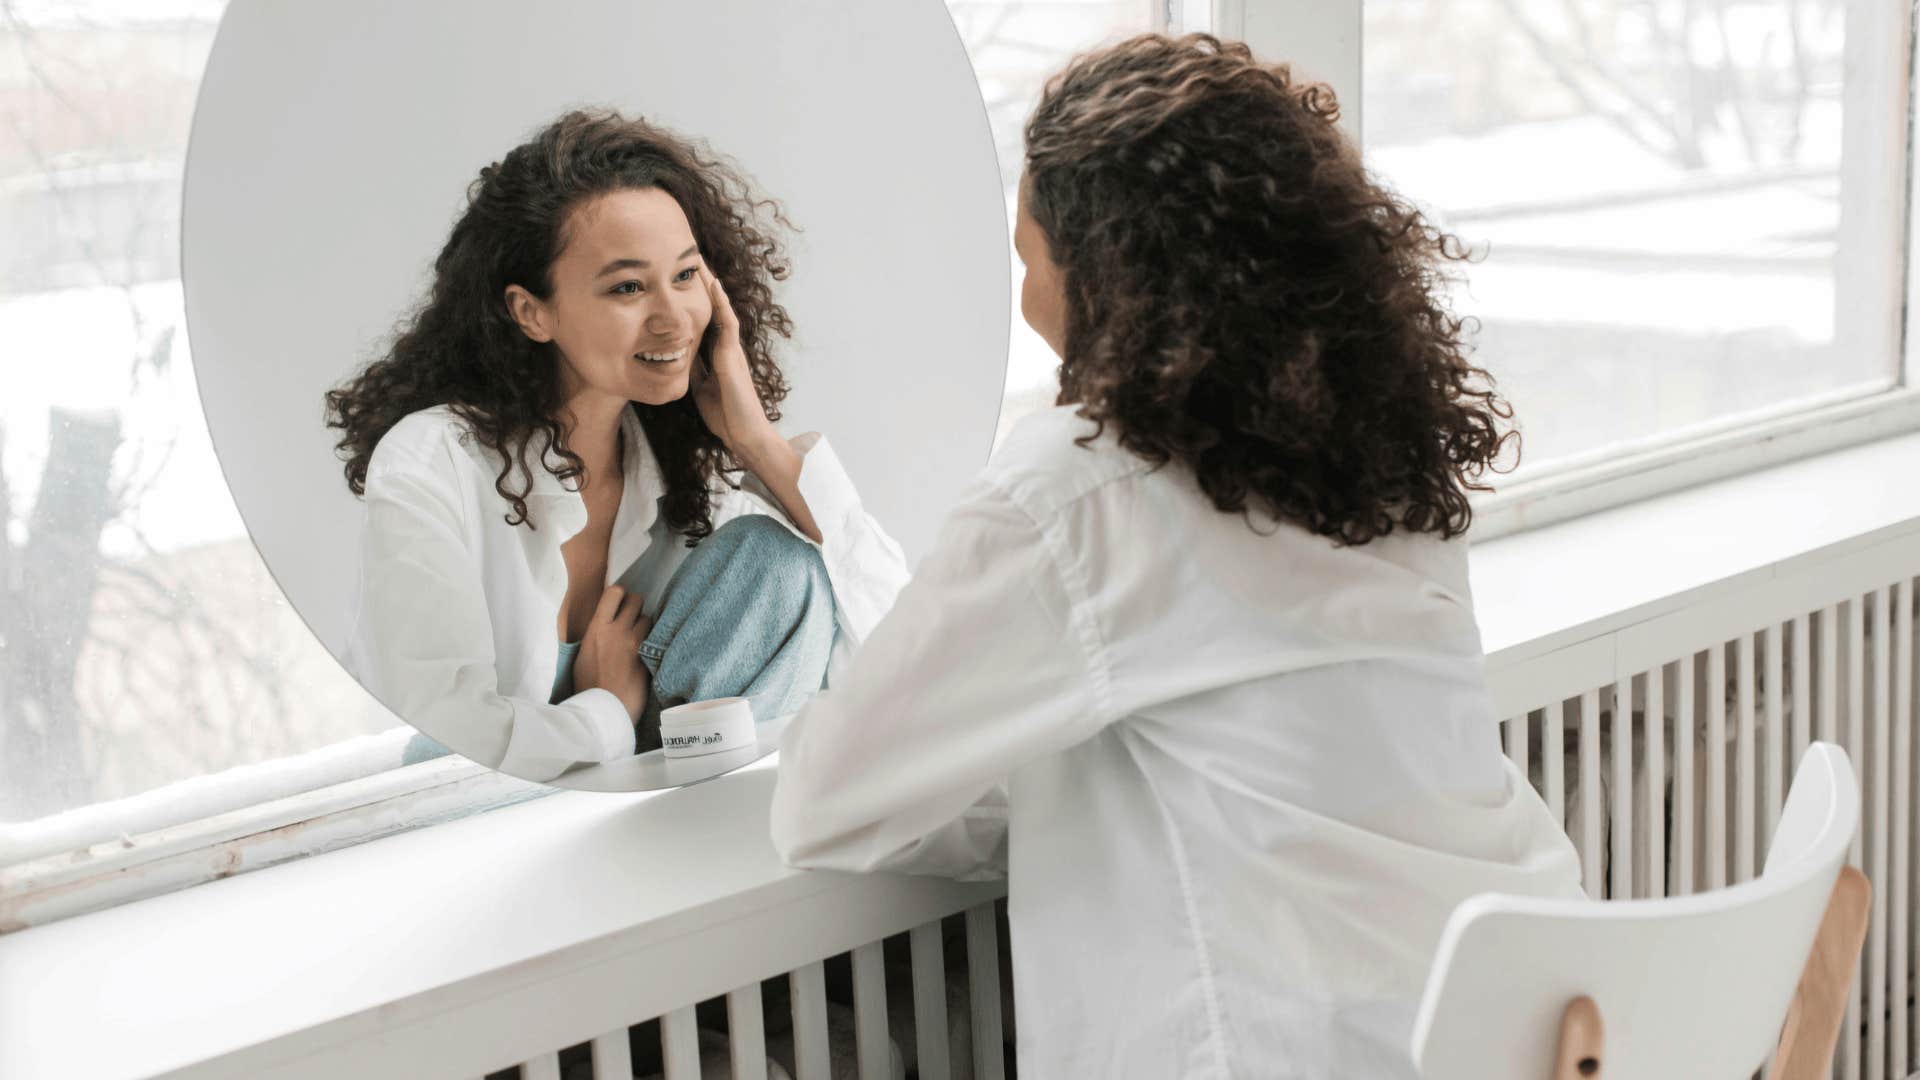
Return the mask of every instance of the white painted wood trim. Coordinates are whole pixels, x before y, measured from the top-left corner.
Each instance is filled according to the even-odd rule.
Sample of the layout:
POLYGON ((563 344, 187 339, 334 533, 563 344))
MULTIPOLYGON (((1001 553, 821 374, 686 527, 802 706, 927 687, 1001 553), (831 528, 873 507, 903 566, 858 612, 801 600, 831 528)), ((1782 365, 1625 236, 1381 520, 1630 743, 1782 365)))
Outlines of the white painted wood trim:
POLYGON ((1756 825, 1756 773, 1755 646, 1753 632, 1740 632, 1736 640, 1734 778, 1735 789, 1733 883, 1750 881, 1755 875, 1756 825))
POLYGON ((927 923, 913 928, 910 934, 910 961, 912 970, 918 1069, 921 1080, 952 1080, 953 1069, 951 1059, 944 947, 940 923, 927 923))
POLYGON ((702 1080, 701 1056, 697 1023, 694 1006, 690 1004, 673 1010, 662 1017, 659 1026, 665 1080, 702 1080))
POLYGON ((1578 750, 1580 801, 1582 828, 1577 841, 1582 871, 1582 884, 1589 897, 1599 899, 1606 897, 1606 881, 1603 870, 1601 779, 1601 726, 1599 721, 1600 701, 1598 690, 1589 688, 1580 695, 1578 750))
MULTIPOLYGON (((11 868, 51 856, 62 857, 96 846, 119 846, 120 837, 152 834, 394 771, 413 730, 403 725, 384 732, 354 738, 284 758, 244 765, 173 783, 132 796, 94 803, 28 821, 0 823, 0 867, 11 868)), ((444 759, 412 767, 405 775, 418 789, 449 780, 444 759)), ((6 892, 8 879, 0 876, 0 893, 6 892)))
POLYGON ((853 990, 856 1034, 856 1057, 860 1076, 878 1078, 891 1076, 891 1053, 883 947, 883 942, 876 940, 852 949, 853 990))
POLYGON ((1623 672, 1614 681, 1612 703, 1612 722, 1609 741, 1612 765, 1609 825, 1610 845, 1609 868, 1609 895, 1616 898, 1633 897, 1633 871, 1634 801, 1631 796, 1633 761, 1632 690, 1633 674, 1623 672))
MULTIPOLYGON (((768 1073, 761 985, 757 980, 727 994, 727 1007, 730 1051, 732 1060, 732 1080, 767 1080, 768 1073)), ((626 1072, 611 1072, 604 1075, 624 1080, 632 1075, 630 1069, 626 1072)))
POLYGON ((629 1078, 634 1076, 628 1030, 623 1026, 594 1038, 591 1045, 591 1061, 595 1077, 629 1078))
POLYGON ((978 1080, 1004 1080, 1003 1044, 997 925, 993 903, 988 902, 966 909, 965 919, 970 991, 970 1013, 973 1035, 974 1073, 978 1080))
POLYGON ((1222 36, 1243 39, 1262 61, 1287 63, 1296 77, 1328 84, 1340 104, 1341 126, 1356 143, 1362 138, 1362 0, 1238 0, 1230 3, 1215 3, 1213 14, 1222 36))
MULTIPOLYGON (((1892 801, 1894 812, 1890 842, 1892 853, 1891 943, 1889 949, 1892 964, 1891 987, 1909 987, 1909 947, 1912 807, 1913 651, 1914 647, 1912 578, 1902 575, 1894 590, 1895 633, 1893 666, 1892 801)), ((1914 1003, 1910 994, 1907 1001, 1897 1003, 1892 1011, 1892 1073, 1904 1077, 1909 1074, 1909 1034, 1914 1003)))
POLYGON ((797 1080, 831 1080, 831 1050, 829 1042, 823 963, 813 962, 796 967, 789 976, 792 1006, 792 1020, 796 1056, 797 1080))
POLYGON ((155 896, 543 796, 555 789, 508 777, 463 759, 450 757, 382 773, 137 836, 126 837, 0 869, 0 934, 155 896))

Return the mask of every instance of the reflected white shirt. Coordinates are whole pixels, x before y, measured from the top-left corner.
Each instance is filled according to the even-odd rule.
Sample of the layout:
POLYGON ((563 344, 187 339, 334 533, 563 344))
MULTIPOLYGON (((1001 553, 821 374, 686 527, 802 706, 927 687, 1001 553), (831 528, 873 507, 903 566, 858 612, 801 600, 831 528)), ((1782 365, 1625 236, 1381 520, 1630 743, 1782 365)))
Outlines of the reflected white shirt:
POLYGON ((891 869, 975 879, 1008 874, 1020 1073, 1039 1077, 1142 1076, 1363 1077, 1409 1075, 1411 1019, 1443 924, 1457 902, 1480 891, 1578 897, 1576 854, 1542 802, 1500 752, 1469 592, 1465 543, 1398 535, 1354 548, 1213 509, 1187 469, 1151 467, 1105 435, 1083 450, 1072 441, 1093 428, 1064 406, 1023 421, 948 519, 938 541, 845 675, 798 716, 784 738, 771 825, 776 848, 794 864, 855 870, 891 869))
MULTIPOLYGON (((588 516, 582 497, 536 463, 526 501, 530 526, 506 523, 509 505, 494 488, 501 460, 471 437, 465 423, 443 405, 409 415, 387 432, 372 454, 365 485, 360 578, 348 648, 348 666, 387 707, 450 749, 516 776, 549 780, 574 765, 603 762, 634 752, 635 726, 615 694, 595 687, 548 704, 557 664, 557 625, 568 579, 560 545, 584 528, 588 516)), ((789 441, 804 457, 798 486, 824 538, 819 544, 836 602, 836 637, 830 679, 888 608, 908 572, 900 548, 863 509, 857 493, 825 438, 811 432, 789 441)), ((664 533, 675 550, 649 552, 664 484, 637 415, 625 410, 624 487, 608 547, 609 580, 643 595, 649 614, 657 610, 660 590, 686 553, 681 535, 664 533)), ((715 528, 744 513, 766 513, 800 535, 764 487, 749 475, 741 489, 717 485, 712 518, 715 528)))

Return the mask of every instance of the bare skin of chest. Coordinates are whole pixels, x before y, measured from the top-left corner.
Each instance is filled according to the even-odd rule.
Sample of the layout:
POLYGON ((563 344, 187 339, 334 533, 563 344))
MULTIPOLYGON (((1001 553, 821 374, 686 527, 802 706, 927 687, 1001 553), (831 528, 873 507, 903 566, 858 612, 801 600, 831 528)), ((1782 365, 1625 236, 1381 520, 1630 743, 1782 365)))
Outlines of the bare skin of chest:
POLYGON ((558 631, 565 642, 579 642, 584 635, 603 592, 607 588, 609 544, 621 494, 620 478, 616 475, 611 483, 589 483, 582 493, 588 512, 588 521, 585 527, 561 546, 568 584, 560 609, 558 631))

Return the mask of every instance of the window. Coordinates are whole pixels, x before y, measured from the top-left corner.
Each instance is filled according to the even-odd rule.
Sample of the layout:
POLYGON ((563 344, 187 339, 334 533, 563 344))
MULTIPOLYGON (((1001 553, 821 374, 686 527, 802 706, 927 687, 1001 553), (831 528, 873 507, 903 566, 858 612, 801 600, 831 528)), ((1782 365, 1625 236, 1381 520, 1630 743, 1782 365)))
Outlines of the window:
MULTIPOLYGON (((1878 0, 1167 0, 1156 20, 1246 40, 1260 56, 1332 84, 1373 171, 1475 250, 1451 296, 1456 312, 1478 319, 1477 356, 1513 403, 1525 441, 1520 468, 1477 504, 1477 540, 1920 426, 1920 392, 1911 383, 1903 327, 1907 289, 1911 4, 1878 0)), ((1004 422, 1044 403, 1052 360, 1017 321, 1004 422)))
POLYGON ((178 269, 178 210, 183 158, 194 97, 222 5, 214 2, 154 5, 7 5, 0 28, 0 88, 8 123, 0 142, 0 212, 10 241, 0 253, 0 346, 7 353, 7 393, 0 397, 0 515, 7 529, 0 548, 5 620, 0 626, 0 732, 7 743, 0 783, 0 822, 16 823, 144 792, 181 780, 328 745, 395 725, 322 650, 279 594, 248 540, 223 483, 200 413, 185 339, 178 269))
MULTIPOLYGON (((948 0, 948 7, 973 62, 992 127, 1006 193, 1008 221, 1012 224, 1023 155, 1024 127, 1047 78, 1078 53, 1130 35, 1166 26, 1165 5, 1153 0, 948 0)), ((1021 417, 1052 405, 1056 392, 1058 359, 1019 316, 1019 295, 1022 272, 1016 255, 1014 263, 1011 330, 1006 391, 995 445, 1021 417)))
POLYGON ((1903 177, 1908 110, 1906 5, 1856 0, 1367 0, 1362 3, 1364 150, 1373 169, 1481 254, 1454 297, 1456 310, 1479 319, 1478 355, 1514 404, 1526 446, 1517 481, 1542 481, 1662 448, 1684 455, 1715 434, 1777 432, 1839 403, 1894 403, 1903 384, 1900 335, 1906 243, 1903 177))

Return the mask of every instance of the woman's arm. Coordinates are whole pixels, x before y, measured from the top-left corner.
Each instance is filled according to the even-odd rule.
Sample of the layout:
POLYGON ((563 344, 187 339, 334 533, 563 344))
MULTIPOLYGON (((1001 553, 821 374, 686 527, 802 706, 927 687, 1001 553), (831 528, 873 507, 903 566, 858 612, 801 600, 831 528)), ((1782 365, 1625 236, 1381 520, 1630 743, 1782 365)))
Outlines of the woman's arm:
POLYGON ((1020 765, 1090 738, 1112 717, 1104 652, 1083 588, 1051 536, 1000 490, 982 481, 946 521, 939 540, 840 681, 795 718, 783 741, 771 826, 775 847, 794 865, 855 870, 893 869, 973 879, 1004 873, 1005 781, 1020 765))
MULTIPOLYGON (((738 321, 722 286, 703 263, 701 271, 712 305, 711 372, 698 369, 692 391, 703 420, 750 474, 749 490, 772 503, 796 532, 820 547, 833 588, 839 629, 849 651, 857 649, 892 604, 909 573, 901 549, 863 509, 856 490, 826 440, 815 432, 785 440, 767 418, 740 341, 738 321)), ((739 499, 723 495, 714 524, 748 510, 739 499)))
MULTIPOLYGON (((607 689, 588 689, 556 704, 500 694, 493 633, 478 554, 468 540, 452 448, 444 443, 416 454, 377 454, 366 483, 358 617, 350 646, 351 668, 373 694, 413 726, 463 755, 521 778, 550 779, 576 764, 610 760, 633 752, 635 729, 625 706, 607 689)), ((558 649, 550 623, 535 648, 558 649)))
MULTIPOLYGON (((818 544, 833 591, 838 626, 849 651, 858 649, 890 608, 911 574, 902 549, 865 509, 858 492, 826 437, 810 432, 796 436, 786 445, 800 464, 793 481, 800 503, 809 508, 817 534, 809 539, 818 544)), ((782 513, 784 502, 755 475, 750 473, 740 490, 725 489, 716 503, 715 527, 743 513, 770 512, 784 518, 797 534, 806 535, 798 523, 782 513)))
POLYGON ((751 475, 758 479, 800 533, 817 544, 823 541, 822 532, 800 487, 804 456, 769 425, 766 432, 755 445, 734 450, 735 455, 751 475))

